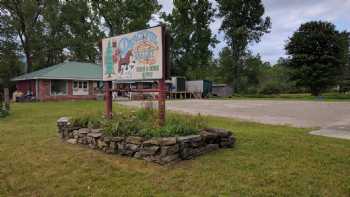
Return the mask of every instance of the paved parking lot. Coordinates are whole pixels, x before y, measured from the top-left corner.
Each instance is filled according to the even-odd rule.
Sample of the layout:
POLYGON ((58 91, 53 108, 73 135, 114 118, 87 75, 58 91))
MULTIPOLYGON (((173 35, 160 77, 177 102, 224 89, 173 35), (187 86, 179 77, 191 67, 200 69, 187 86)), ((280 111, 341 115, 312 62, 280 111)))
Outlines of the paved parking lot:
MULTIPOLYGON (((289 125, 297 127, 316 127, 321 129, 312 133, 315 134, 350 139, 350 102, 341 102, 297 101, 255 100, 179 100, 175 101, 171 101, 167 101, 167 109, 182 112, 194 114, 212 115, 217 116, 230 117, 238 119, 263 123, 289 125)), ((139 101, 132 101, 130 102, 119 102, 122 104, 135 106, 139 106, 143 103, 139 101)), ((158 105, 155 101, 154 106, 158 105)))

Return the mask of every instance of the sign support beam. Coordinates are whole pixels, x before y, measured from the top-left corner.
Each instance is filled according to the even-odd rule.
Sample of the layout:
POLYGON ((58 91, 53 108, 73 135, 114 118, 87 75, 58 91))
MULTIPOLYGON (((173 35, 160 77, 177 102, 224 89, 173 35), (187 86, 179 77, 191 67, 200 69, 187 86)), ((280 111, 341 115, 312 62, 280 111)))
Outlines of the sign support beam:
POLYGON ((165 81, 166 80, 163 79, 159 80, 159 86, 158 103, 159 119, 159 125, 160 127, 164 126, 165 122, 165 102, 166 98, 165 91, 165 81))
POLYGON ((111 88, 112 82, 110 81, 106 81, 104 82, 105 96, 104 95, 105 103, 105 116, 107 119, 111 119, 112 117, 112 93, 111 88))

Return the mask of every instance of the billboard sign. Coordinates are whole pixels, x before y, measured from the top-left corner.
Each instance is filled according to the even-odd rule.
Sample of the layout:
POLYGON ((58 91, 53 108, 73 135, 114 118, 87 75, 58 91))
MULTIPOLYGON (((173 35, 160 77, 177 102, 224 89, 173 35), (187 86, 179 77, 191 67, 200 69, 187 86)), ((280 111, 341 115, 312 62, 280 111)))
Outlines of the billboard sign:
POLYGON ((164 34, 162 26, 158 26, 147 29, 117 36, 108 38, 102 40, 102 51, 103 73, 103 81, 122 80, 141 80, 164 79, 164 65, 165 59, 164 34))

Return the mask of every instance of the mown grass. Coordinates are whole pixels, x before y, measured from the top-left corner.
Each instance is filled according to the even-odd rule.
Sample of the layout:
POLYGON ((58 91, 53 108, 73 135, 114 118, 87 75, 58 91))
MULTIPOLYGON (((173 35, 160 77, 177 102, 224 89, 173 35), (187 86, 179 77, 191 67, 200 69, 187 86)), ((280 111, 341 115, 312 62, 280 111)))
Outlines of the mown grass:
MULTIPOLYGON (((103 102, 86 101, 82 102, 60 102, 13 104, 10 116, 0 120, 0 196, 350 196, 350 141, 308 135, 309 129, 300 129, 282 126, 275 126, 244 122, 223 118, 207 117, 208 125, 215 127, 222 127, 232 130, 237 138, 237 143, 234 149, 220 150, 189 161, 185 161, 171 166, 161 166, 143 161, 115 155, 108 155, 76 145, 63 144, 58 137, 55 122, 60 116, 72 116, 92 112, 101 113, 103 109, 103 102)), ((126 108, 115 105, 113 111, 122 111, 126 108)))

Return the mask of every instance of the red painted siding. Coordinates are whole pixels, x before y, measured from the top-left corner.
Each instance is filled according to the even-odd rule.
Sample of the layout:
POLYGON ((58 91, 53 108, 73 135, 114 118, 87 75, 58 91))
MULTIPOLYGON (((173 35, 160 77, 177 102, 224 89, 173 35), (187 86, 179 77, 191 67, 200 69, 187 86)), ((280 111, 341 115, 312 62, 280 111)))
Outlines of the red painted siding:
POLYGON ((27 91, 31 91, 34 96, 35 96, 36 92, 35 85, 35 80, 26 80, 24 81, 20 81, 16 83, 16 90, 20 91, 24 94, 28 93, 27 92, 27 91))
MULTIPOLYGON (((39 80, 38 83, 39 87, 38 88, 38 94, 37 99, 41 101, 58 100, 75 100, 84 99, 89 100, 96 99, 96 98, 97 91, 94 90, 93 83, 95 82, 91 81, 89 83, 89 95, 81 96, 73 95, 73 81, 69 80, 67 81, 68 85, 67 95, 61 96, 51 96, 50 93, 50 84, 51 86, 50 80, 39 80)), ((17 89, 25 94, 28 90, 31 90, 35 96, 36 90, 36 85, 35 80, 28 80, 26 81, 21 81, 17 82, 16 87, 17 89)))

